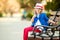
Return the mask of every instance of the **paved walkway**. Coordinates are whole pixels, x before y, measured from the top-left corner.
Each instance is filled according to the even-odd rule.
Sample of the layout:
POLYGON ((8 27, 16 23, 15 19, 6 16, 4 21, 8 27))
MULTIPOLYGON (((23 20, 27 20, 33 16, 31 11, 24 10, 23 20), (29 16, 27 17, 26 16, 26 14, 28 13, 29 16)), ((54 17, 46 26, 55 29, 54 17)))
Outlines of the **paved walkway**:
POLYGON ((13 18, 9 17, 5 18, 7 17, 2 17, 4 18, 0 18, 0 40, 23 40, 23 29, 27 26, 31 24, 30 21, 26 21, 25 19, 23 22, 20 18, 12 17, 13 18))
MULTIPOLYGON (((31 23, 30 21, 22 20, 21 20, 20 16, 19 18, 15 17, 2 17, 4 18, 0 18, 0 40, 23 40, 23 29, 28 26, 32 24, 31 23)), ((57 31, 56 33, 58 33, 57 31)))

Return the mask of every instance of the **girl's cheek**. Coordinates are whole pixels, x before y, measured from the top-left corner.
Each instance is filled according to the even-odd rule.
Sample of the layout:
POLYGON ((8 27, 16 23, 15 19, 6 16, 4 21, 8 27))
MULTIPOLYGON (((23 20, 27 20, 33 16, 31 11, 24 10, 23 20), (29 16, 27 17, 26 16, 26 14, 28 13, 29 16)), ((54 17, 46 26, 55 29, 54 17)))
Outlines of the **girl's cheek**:
POLYGON ((37 10, 34 11, 37 13, 37 10))

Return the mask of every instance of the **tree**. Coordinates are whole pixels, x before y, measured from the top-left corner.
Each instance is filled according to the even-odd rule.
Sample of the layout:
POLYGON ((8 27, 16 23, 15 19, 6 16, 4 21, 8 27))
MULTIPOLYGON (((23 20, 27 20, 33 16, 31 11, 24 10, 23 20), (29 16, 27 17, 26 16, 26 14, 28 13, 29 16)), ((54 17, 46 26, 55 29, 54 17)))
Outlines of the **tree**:
POLYGON ((52 0, 51 7, 52 10, 58 10, 56 9, 60 8, 60 0, 52 0))
POLYGON ((5 9, 6 3, 7 0, 0 0, 0 10, 1 14, 5 9))
POLYGON ((24 8, 26 7, 27 9, 27 7, 31 8, 35 7, 34 6, 37 2, 41 2, 43 0, 20 0, 19 2, 21 3, 21 7, 24 8))

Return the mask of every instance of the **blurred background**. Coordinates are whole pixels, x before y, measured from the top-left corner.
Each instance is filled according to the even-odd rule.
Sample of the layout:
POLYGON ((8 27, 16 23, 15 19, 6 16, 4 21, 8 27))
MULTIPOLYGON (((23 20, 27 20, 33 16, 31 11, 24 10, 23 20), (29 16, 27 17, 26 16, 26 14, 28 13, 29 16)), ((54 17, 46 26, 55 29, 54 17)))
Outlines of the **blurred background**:
POLYGON ((0 0, 0 17, 12 17, 17 16, 17 17, 21 15, 25 15, 23 16, 24 18, 27 17, 31 18, 33 14, 33 10, 36 3, 42 3, 44 6, 45 11, 48 12, 56 11, 59 7, 60 9, 60 0, 0 0), (16 14, 16 15, 15 16, 15 14, 16 14))
MULTIPOLYGON (((52 19, 53 19, 54 16, 58 8, 59 9, 60 7, 60 0, 0 0, 0 40, 23 40, 23 32, 24 28, 32 24, 31 23, 30 21, 34 13, 33 11, 34 9, 35 4, 38 3, 42 3, 44 6, 44 12, 46 12, 47 16, 52 19)), ((59 19, 60 21, 60 17, 56 17, 58 18, 57 19, 55 19, 59 21, 59 25, 60 23, 59 19)), ((59 12, 60 14, 60 11, 59 11, 58 16, 60 16, 59 12)), ((57 33, 58 33, 58 32, 57 31, 57 33)))

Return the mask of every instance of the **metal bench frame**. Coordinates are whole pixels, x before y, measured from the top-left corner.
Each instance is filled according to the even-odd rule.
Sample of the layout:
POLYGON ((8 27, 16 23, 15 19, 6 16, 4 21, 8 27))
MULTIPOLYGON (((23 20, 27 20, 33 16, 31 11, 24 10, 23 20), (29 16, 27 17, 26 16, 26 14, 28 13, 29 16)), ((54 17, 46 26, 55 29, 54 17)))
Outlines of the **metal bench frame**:
MULTIPOLYGON (((52 40, 53 36, 55 32, 55 31, 59 31, 59 40, 60 40, 60 29, 58 30, 49 30, 52 31, 54 33, 50 36, 51 35, 48 35, 50 38, 50 40, 52 40)), ((48 26, 44 28, 50 29, 54 29, 54 28, 58 29, 59 26, 60 28, 60 25, 54 26, 50 26, 50 24, 48 28, 48 26)), ((39 25, 35 26, 33 30, 33 34, 35 39, 37 35, 36 36, 36 32, 34 32, 34 31, 37 27, 37 26, 41 26, 44 27, 46 25, 39 25)), ((55 21, 57 14, 60 9, 57 9, 57 11, 53 20, 54 21, 55 21)), ((43 38, 41 39, 44 40, 44 36, 39 36, 43 38)), ((47 33, 48 30, 46 30, 47 35, 49 33, 47 33)))

